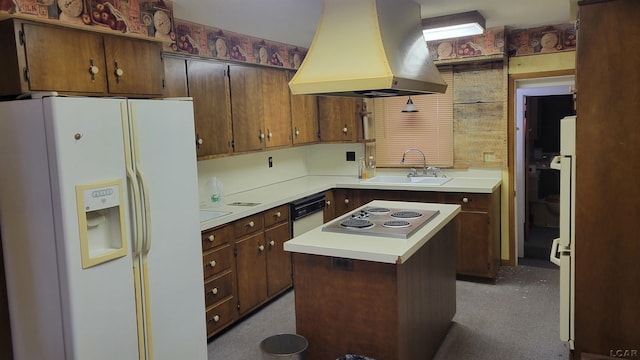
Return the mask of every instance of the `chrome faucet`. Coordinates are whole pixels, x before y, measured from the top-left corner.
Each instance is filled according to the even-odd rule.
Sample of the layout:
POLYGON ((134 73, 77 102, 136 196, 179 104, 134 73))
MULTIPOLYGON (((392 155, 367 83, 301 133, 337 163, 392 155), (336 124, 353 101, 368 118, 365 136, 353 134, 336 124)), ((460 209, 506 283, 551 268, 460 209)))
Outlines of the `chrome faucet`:
MULTIPOLYGON (((426 158, 423 152, 420 150, 416 148, 409 148, 409 149, 405 151, 402 157, 401 164, 405 164, 405 156, 410 152, 417 152, 421 154, 423 159, 423 175, 427 176, 427 167, 426 158)), ((411 172, 407 175, 408 177, 417 176, 417 173, 414 168, 411 172)))

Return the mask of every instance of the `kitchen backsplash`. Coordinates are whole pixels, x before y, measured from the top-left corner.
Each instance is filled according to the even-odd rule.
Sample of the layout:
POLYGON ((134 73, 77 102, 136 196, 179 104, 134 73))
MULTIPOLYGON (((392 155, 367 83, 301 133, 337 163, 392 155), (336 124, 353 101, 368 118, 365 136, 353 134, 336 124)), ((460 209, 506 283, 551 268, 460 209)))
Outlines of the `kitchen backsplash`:
POLYGON ((198 175, 199 191, 202 196, 205 192, 206 184, 209 179, 214 176, 222 182, 224 194, 229 195, 307 175, 351 175, 356 176, 356 162, 346 161, 346 152, 351 151, 355 152, 356 159, 364 155, 364 144, 320 144, 260 152, 216 159, 198 161, 198 175), (274 165, 269 168, 269 157, 274 165))

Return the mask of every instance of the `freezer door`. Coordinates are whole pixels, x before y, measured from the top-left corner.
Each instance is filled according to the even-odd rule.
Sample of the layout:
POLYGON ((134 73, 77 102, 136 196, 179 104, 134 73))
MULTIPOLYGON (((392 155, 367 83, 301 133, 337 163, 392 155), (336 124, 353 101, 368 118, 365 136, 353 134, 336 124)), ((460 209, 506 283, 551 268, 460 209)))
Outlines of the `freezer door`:
MULTIPOLYGON (((80 223, 79 218, 86 216, 85 209, 78 209, 77 190, 85 185, 107 182, 125 184, 122 126, 119 104, 122 100, 112 99, 64 97, 52 97, 43 99, 53 202, 53 211, 61 293, 61 300, 67 357, 78 359, 109 359, 137 357, 136 320, 131 254, 126 249, 110 260, 87 268, 83 267, 81 245, 81 229, 86 230, 88 225, 80 223)), ((109 243, 108 237, 124 236, 116 229, 106 228, 102 236, 92 236, 89 246, 99 255, 101 243, 109 243)), ((128 211, 125 207, 123 217, 117 216, 114 220, 122 220, 124 229, 128 228, 128 211)), ((120 187, 121 192, 126 196, 126 188, 120 187)), ((40 301, 49 301, 44 297, 40 301)))
POLYGON ((146 235, 142 245, 142 262, 141 266, 144 301, 147 320, 148 351, 153 357, 171 359, 203 359, 207 357, 203 276, 199 216, 199 206, 193 109, 191 101, 166 100, 129 100, 128 109, 135 151, 135 164, 143 191, 146 235))
POLYGON ((560 282, 559 286, 560 298, 559 309, 560 329, 560 340, 569 342, 570 348, 573 349, 574 329, 573 330, 574 318, 574 311, 573 307, 574 301, 573 264, 573 260, 571 250, 564 248, 560 250, 560 282))

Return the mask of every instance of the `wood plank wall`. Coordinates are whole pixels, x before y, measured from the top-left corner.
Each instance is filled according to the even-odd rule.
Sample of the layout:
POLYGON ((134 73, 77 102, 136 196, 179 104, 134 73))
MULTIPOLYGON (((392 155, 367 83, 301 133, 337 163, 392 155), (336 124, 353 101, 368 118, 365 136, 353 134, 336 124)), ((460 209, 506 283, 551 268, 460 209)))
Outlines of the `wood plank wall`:
POLYGON ((481 167, 506 167, 508 151, 507 116, 508 86, 508 66, 506 62, 498 61, 497 62, 454 65, 453 91, 454 125, 454 168, 481 167))

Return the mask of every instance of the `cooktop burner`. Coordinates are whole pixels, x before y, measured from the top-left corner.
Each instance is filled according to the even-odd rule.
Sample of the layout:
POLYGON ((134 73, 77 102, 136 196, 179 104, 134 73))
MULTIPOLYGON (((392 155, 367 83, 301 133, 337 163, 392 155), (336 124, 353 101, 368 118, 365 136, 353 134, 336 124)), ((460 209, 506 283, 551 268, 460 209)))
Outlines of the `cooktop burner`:
POLYGON ((391 214, 392 217, 397 218, 408 219, 417 218, 422 216, 422 214, 416 211, 402 210, 404 211, 398 211, 391 214))
POLYGON ((382 226, 389 228, 401 228, 410 227, 411 223, 407 221, 403 220, 390 220, 382 223, 382 226))
POLYGON ((351 218, 341 222, 340 225, 346 228, 356 228, 360 229, 367 228, 374 226, 374 223, 368 220, 364 219, 359 219, 351 218))
POLYGON ((398 238, 404 239, 408 238, 439 213, 439 211, 435 210, 391 209, 371 206, 373 207, 365 207, 346 215, 323 226, 322 231, 331 232, 376 236, 398 238))

